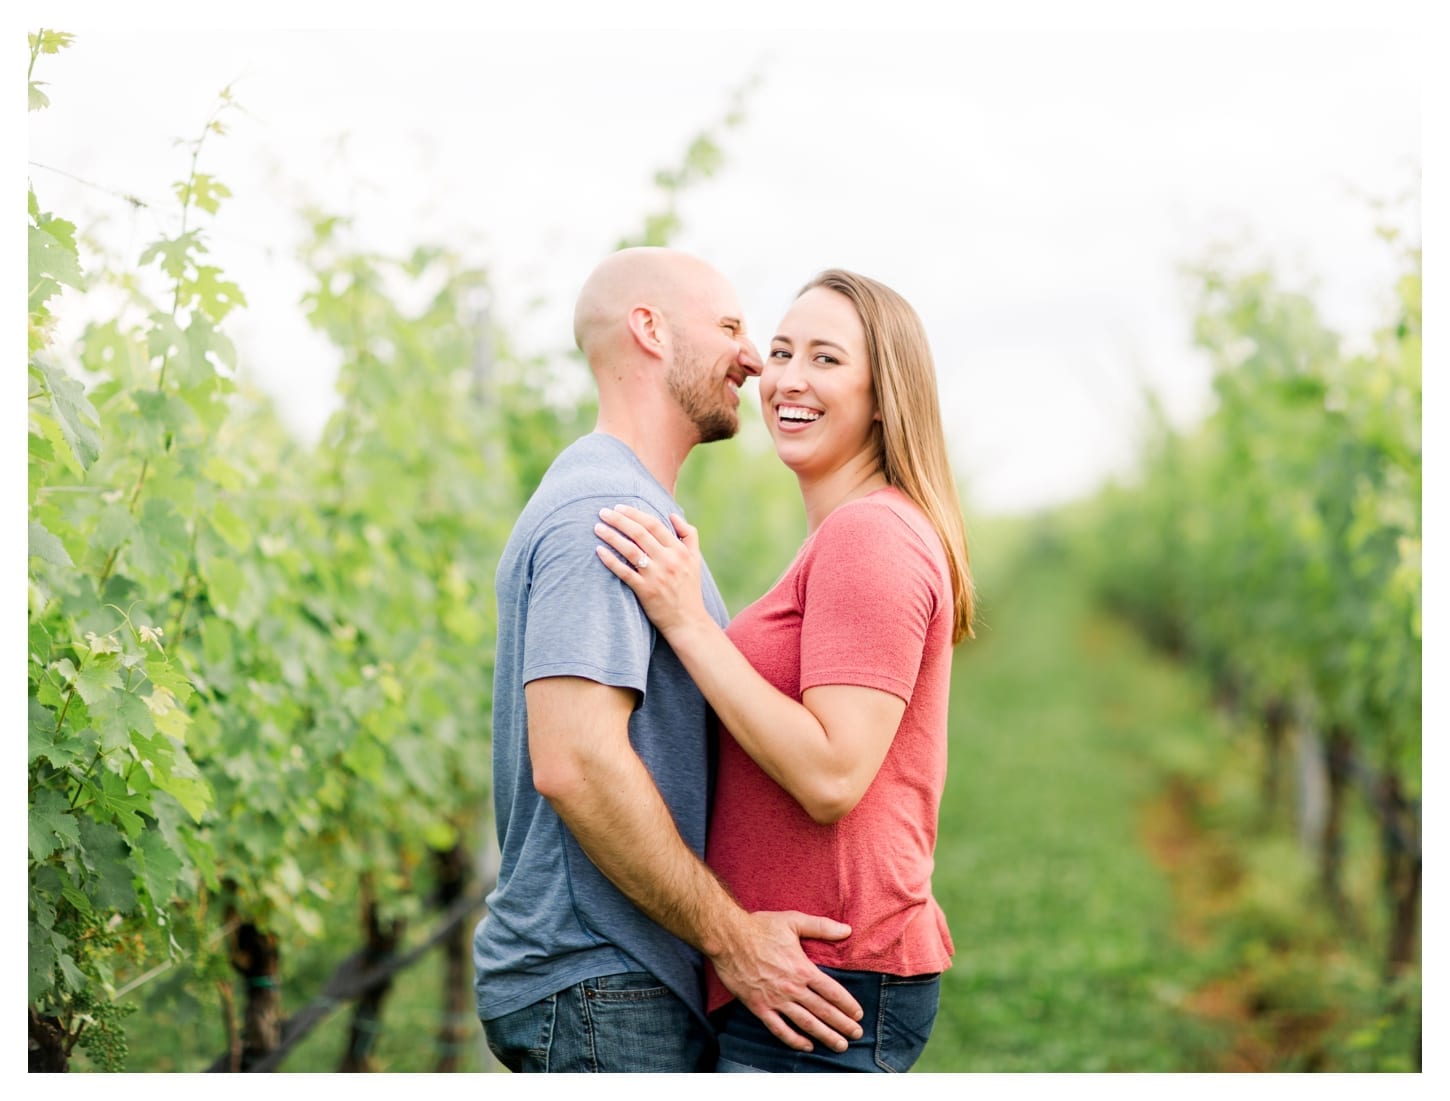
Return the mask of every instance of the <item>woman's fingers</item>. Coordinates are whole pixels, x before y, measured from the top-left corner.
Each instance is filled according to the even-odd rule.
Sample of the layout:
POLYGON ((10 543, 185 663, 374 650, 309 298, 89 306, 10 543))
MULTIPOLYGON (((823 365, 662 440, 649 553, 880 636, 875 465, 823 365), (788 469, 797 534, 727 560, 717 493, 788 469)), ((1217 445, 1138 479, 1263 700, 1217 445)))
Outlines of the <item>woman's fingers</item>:
POLYGON ((614 511, 626 519, 639 525, 649 531, 657 537, 661 538, 668 535, 668 527, 654 515, 629 505, 619 504, 611 510, 607 509, 603 511, 614 511))
POLYGON ((612 509, 603 509, 600 513, 601 518, 619 528, 632 538, 644 549, 652 550, 678 542, 670 526, 654 515, 626 505, 617 505, 612 509), (656 547, 652 549, 649 540, 653 540, 656 547))
POLYGON ((600 510, 601 518, 633 540, 639 548, 653 557, 672 549, 677 550, 682 546, 693 555, 699 555, 698 530, 678 514, 672 512, 668 525, 652 514, 624 505, 600 510))
POLYGON ((618 553, 625 563, 637 569, 647 552, 640 544, 610 525, 603 523, 597 523, 594 528, 595 534, 618 553))
POLYGON ((605 547, 596 547, 596 555, 609 570, 633 589, 636 585, 639 576, 636 570, 625 561, 605 547))
POLYGON ((672 513, 670 519, 676 535, 691 552, 696 552, 698 548, 698 530, 686 522, 683 517, 672 513))
MULTIPOLYGON (((606 508, 600 510, 599 514, 604 523, 595 525, 595 532, 605 538, 606 529, 614 532, 632 542, 638 551, 654 557, 660 555, 663 549, 663 543, 645 525, 619 510, 606 508)), ((637 562, 638 554, 629 554, 615 542, 610 542, 633 562, 637 562)))
POLYGON ((666 633, 699 617, 710 618, 704 602, 699 554, 675 535, 661 520, 635 509, 620 507, 600 510, 601 522, 594 525, 594 532, 603 545, 596 552, 604 563, 622 580, 639 599, 646 613, 657 628, 666 633))

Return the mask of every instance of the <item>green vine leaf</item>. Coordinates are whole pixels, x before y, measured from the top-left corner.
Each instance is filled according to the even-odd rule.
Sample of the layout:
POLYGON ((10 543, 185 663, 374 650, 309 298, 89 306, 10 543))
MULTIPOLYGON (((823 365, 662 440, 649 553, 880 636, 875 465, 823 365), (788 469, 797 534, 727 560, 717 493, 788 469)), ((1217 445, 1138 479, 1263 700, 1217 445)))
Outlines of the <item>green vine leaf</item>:
POLYGON ((69 32, 45 29, 37 33, 28 33, 28 44, 31 49, 46 55, 55 55, 61 50, 70 46, 74 43, 75 35, 69 32))
POLYGON ((46 861, 59 847, 78 844, 80 838, 76 819, 66 798, 58 792, 51 790, 41 790, 35 797, 30 809, 29 820, 29 850, 32 859, 38 862, 46 861))
POLYGON ((221 278, 220 269, 213 266, 198 266, 190 287, 200 312, 214 322, 221 322, 235 307, 246 305, 246 299, 237 283, 221 278))
POLYGON ((189 186, 184 182, 175 183, 175 190, 179 200, 185 205, 193 205, 213 215, 219 210, 220 201, 233 195, 228 187, 210 175, 198 172, 192 179, 189 186))
POLYGON ((99 655, 95 660, 87 663, 78 673, 75 682, 77 691, 88 707, 94 710, 98 704, 108 701, 111 694, 121 687, 119 666, 114 655, 99 655))
POLYGON ((133 883, 133 876, 128 860, 130 850, 118 828, 113 823, 97 821, 89 816, 80 818, 80 833, 83 841, 82 860, 88 875, 86 888, 97 911, 130 912, 137 904, 133 883))
POLYGON ((99 417, 86 396, 83 386, 60 369, 36 358, 33 365, 41 371, 47 389, 51 396, 51 411, 66 443, 75 459, 83 469, 88 469, 100 456, 99 417))
POLYGON ((110 815, 128 838, 133 839, 140 836, 146 827, 145 821, 141 816, 149 811, 149 800, 127 788, 126 781, 116 774, 108 772, 103 775, 100 789, 90 788, 94 793, 95 801, 91 812, 93 816, 103 818, 110 815))
POLYGON ((64 769, 82 760, 84 748, 79 740, 62 731, 57 731, 57 714, 34 697, 29 700, 28 745, 29 762, 33 765, 38 761, 45 760, 58 769, 64 769))
POLYGON ((181 857, 169 847, 165 839, 158 831, 148 831, 131 840, 132 854, 131 864, 152 902, 153 907, 160 909, 175 895, 179 876, 184 866, 181 857))
POLYGON ((49 934, 33 922, 28 931, 28 1001, 32 1004, 38 1003, 53 987, 55 966, 57 961, 57 954, 49 934))
POLYGON ((28 226, 29 308, 33 313, 63 285, 79 290, 84 289, 84 278, 80 267, 74 237, 76 228, 72 223, 41 214, 37 223, 28 226))
POLYGON ((74 563, 60 540, 37 521, 31 521, 29 528, 29 557, 38 557, 49 564, 62 567, 73 567, 74 563))
POLYGON ((175 238, 157 241, 144 250, 138 262, 142 268, 154 261, 158 263, 162 271, 175 280, 180 280, 184 275, 194 255, 205 253, 206 249, 201 239, 201 230, 191 230, 175 238))

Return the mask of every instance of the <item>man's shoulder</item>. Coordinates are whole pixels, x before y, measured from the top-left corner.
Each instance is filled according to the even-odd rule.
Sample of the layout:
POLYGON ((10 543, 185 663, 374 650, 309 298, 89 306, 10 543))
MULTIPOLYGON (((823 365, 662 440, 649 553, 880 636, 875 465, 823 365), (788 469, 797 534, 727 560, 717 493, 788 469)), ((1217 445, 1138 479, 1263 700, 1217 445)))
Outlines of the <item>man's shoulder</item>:
POLYGON ((655 511, 667 511, 673 506, 668 495, 628 447, 615 438, 596 433, 577 440, 559 454, 544 476, 531 498, 525 512, 541 523, 555 513, 588 509, 595 501, 633 503, 643 502, 655 511))
POLYGON ((579 563, 593 563, 593 549, 599 541, 593 530, 601 509, 623 503, 650 510, 664 518, 672 508, 672 501, 623 442, 597 433, 575 441, 557 457, 517 518, 500 561, 499 578, 513 584, 542 567, 561 567, 575 578, 570 585, 587 589, 617 586, 617 579, 595 562, 596 569, 577 569, 579 563))

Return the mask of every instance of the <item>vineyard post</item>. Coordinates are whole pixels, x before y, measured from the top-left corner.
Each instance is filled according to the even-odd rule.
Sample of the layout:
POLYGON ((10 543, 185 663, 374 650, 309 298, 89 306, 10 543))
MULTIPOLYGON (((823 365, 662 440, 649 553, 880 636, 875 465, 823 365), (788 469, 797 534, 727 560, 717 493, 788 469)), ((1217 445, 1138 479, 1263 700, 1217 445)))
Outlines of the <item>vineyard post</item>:
MULTIPOLYGON (((443 1016, 438 1040, 439 1056, 436 1071, 442 1073, 457 1072, 460 1068, 462 1051, 466 1048, 469 1037, 477 1027, 472 1001, 471 944, 473 929, 467 921, 460 922, 445 942, 443 956, 443 1016)), ((434 856, 438 879, 437 907, 445 912, 464 896, 469 886, 469 855, 459 841, 449 849, 436 851, 434 856)))
POLYGON ((1269 828, 1277 816, 1282 802, 1282 793, 1286 740, 1285 736, 1289 718, 1287 706, 1282 699, 1276 697, 1268 701, 1263 707, 1262 716, 1265 750, 1265 759, 1261 793, 1262 804, 1261 811, 1263 828, 1269 828))
POLYGON ((60 1021, 56 1017, 40 1015, 32 1005, 28 1012, 29 1016, 28 1065, 29 1072, 62 1073, 69 1070, 70 1045, 68 1036, 60 1021))
POLYGON ((1325 748, 1328 785, 1328 800, 1323 831, 1320 836, 1320 884, 1331 908, 1338 918, 1347 921, 1350 915, 1341 875, 1344 843, 1343 826, 1351 775, 1352 740, 1348 732, 1337 725, 1330 728, 1325 748))
POLYGON ((1295 815, 1298 840, 1305 851, 1317 853, 1326 824, 1328 797, 1326 758, 1322 741, 1311 725, 1300 721, 1295 723, 1293 738, 1295 754, 1295 815))
POLYGON ((1403 793, 1399 777, 1391 772, 1382 778, 1383 808, 1382 835, 1385 887, 1391 910, 1387 963, 1389 977, 1394 978, 1417 963, 1417 949, 1422 873, 1421 838, 1419 826, 1403 793))
POLYGON ((246 997, 241 1034, 240 1057, 232 1071, 244 1070, 277 1048, 280 1044, 282 1024, 279 983, 280 957, 277 938, 251 922, 239 920, 234 912, 228 911, 227 924, 235 926, 230 941, 230 958, 233 968, 245 979, 246 997))
MULTIPOLYGON (((350 1025, 348 1042, 338 1068, 339 1072, 364 1072, 372 1069, 371 1053, 381 1026, 382 1005, 392 987, 391 971, 386 976, 369 986, 357 999, 350 1025)), ((384 964, 396 955, 406 924, 401 918, 383 919, 375 893, 371 874, 365 873, 362 880, 361 913, 365 937, 365 946, 360 967, 364 974, 384 964)))

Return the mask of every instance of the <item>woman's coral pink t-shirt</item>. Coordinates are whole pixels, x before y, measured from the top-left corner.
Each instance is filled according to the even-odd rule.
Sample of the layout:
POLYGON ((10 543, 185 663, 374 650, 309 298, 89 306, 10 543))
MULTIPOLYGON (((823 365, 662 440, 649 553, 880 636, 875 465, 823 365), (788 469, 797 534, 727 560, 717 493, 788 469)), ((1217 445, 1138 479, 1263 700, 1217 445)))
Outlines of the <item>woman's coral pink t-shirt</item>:
MULTIPOLYGON (((901 492, 889 487, 837 507, 806 541, 792 566, 772 589, 733 619, 727 634, 747 659, 776 688, 797 701, 808 688, 824 685, 862 685, 891 693, 907 701, 903 717, 879 772, 856 807, 834 825, 819 825, 743 751, 722 725, 716 793, 707 845, 707 860, 746 910, 796 910, 846 922, 854 932, 843 942, 805 941, 806 955, 820 966, 906 975, 943 971, 954 952, 944 915, 930 893, 934 846, 947 763, 947 721, 954 609, 946 559, 937 534, 921 511, 901 492)), ((708 1005, 712 1011, 733 997, 707 967, 708 1005)))

